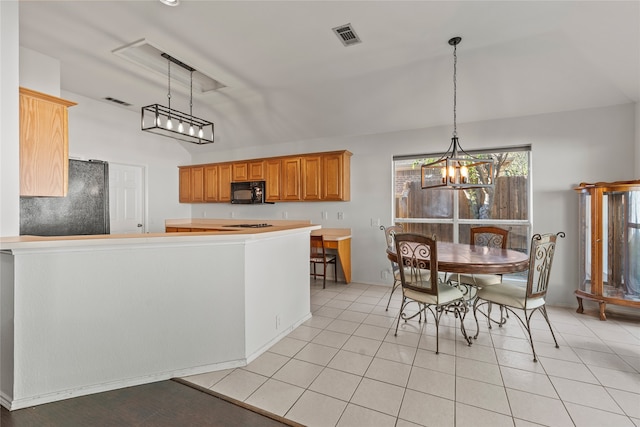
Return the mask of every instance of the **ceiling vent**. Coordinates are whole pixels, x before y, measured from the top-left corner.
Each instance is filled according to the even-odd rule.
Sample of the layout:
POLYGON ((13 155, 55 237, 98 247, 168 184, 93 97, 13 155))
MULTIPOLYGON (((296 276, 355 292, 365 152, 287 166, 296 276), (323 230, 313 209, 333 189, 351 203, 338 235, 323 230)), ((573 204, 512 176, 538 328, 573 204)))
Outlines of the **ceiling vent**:
POLYGON ((355 32, 351 24, 349 23, 332 29, 333 31, 344 45, 345 46, 350 46, 356 44, 361 43, 361 39, 359 37, 355 32))
POLYGON ((119 105, 127 107, 133 105, 129 103, 115 98, 109 97, 108 97, 103 98, 103 99, 110 102, 115 103, 119 105))
MULTIPOLYGON (((177 59, 175 55, 167 53, 155 46, 145 39, 142 39, 111 51, 111 52, 120 57, 130 61, 150 71, 152 71, 166 78, 167 76, 167 60, 163 55, 168 55, 177 59)), ((193 74, 193 88, 194 92, 204 93, 220 89, 227 86, 195 69, 194 67, 188 66, 188 68, 194 69, 193 74)), ((171 72, 171 79, 183 85, 187 88, 190 88, 191 76, 187 68, 180 67, 172 67, 171 72)))

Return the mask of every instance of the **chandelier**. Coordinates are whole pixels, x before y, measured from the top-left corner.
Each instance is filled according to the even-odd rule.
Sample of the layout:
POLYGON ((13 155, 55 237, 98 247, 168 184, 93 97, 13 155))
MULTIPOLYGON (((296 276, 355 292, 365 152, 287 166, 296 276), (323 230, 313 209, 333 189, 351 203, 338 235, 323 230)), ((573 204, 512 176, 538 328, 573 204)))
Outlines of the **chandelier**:
POLYGON ((457 45, 461 42, 461 37, 455 37, 448 41, 449 45, 454 46, 454 63, 453 84, 454 88, 453 117, 454 128, 450 146, 445 154, 439 160, 421 165, 421 185, 422 189, 437 188, 465 189, 494 187, 494 162, 493 158, 485 159, 475 157, 467 153, 461 148, 457 134, 456 112, 457 102, 457 45))
POLYGON ((141 108, 141 130, 181 140, 200 145, 214 143, 214 123, 196 117, 192 115, 193 103, 193 73, 195 69, 173 57, 163 52, 161 56, 167 59, 168 67, 168 107, 157 104, 153 104, 141 108), (189 114, 183 113, 177 110, 171 109, 171 64, 173 63, 187 70, 190 74, 190 109, 189 114))

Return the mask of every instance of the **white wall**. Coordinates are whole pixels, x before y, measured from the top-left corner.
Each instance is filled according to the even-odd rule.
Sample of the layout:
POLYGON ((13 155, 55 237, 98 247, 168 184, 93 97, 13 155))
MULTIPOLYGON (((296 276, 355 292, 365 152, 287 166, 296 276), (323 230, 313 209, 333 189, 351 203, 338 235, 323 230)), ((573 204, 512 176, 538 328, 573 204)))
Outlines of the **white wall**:
POLYGON ((636 102, 635 107, 636 116, 635 123, 636 146, 635 147, 635 175, 634 175, 636 179, 640 179, 640 102, 636 102))
MULTIPOLYGON (((568 237, 559 242, 552 277, 553 284, 549 297, 551 303, 572 305, 576 303, 573 293, 577 286, 577 196, 571 189, 581 182, 628 180, 633 178, 634 162, 635 131, 635 105, 630 104, 611 107, 462 124, 458 126, 462 147, 468 149, 532 144, 534 201, 533 231, 542 233, 565 231, 568 237)), ((270 147, 257 146, 246 150, 232 150, 222 153, 205 153, 194 156, 194 164, 266 156, 346 149, 353 153, 351 164, 351 201, 324 203, 282 203, 259 206, 241 206, 226 204, 192 204, 193 217, 230 217, 232 211, 237 218, 281 219, 285 211, 290 219, 308 219, 325 227, 344 227, 352 229, 352 255, 353 281, 374 284, 390 284, 381 278, 381 271, 389 267, 384 252, 384 238, 380 229, 371 226, 371 218, 378 219, 385 225, 392 223, 392 155, 418 154, 444 150, 448 147, 451 130, 448 126, 410 131, 298 142, 270 147), (321 211, 329 211, 329 220, 321 220, 321 211), (337 212, 344 212, 344 220, 337 220, 337 212)))
POLYGON ((51 95, 53 96, 60 97, 60 61, 56 59, 30 49, 20 47, 19 52, 20 86, 51 95))
POLYGON ((18 6, 18 1, 0 1, 0 144, 0 236, 17 235, 19 231, 19 98, 18 92, 19 76, 18 59, 19 55, 18 6))

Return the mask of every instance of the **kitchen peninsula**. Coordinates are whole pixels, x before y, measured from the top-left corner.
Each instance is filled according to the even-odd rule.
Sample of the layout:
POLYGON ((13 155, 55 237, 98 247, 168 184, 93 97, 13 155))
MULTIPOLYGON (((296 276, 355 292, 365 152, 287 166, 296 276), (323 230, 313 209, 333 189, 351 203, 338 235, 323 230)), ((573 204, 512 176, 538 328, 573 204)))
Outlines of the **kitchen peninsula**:
POLYGON ((244 223, 266 223, 262 221, 219 220, 223 231, 205 232, 48 237, 25 236, 0 238, 1 372, 0 398, 4 407, 17 409, 63 399, 176 377, 245 365, 311 316, 308 253, 310 232, 321 227, 304 221, 270 221, 270 227, 254 228, 236 227, 244 223))

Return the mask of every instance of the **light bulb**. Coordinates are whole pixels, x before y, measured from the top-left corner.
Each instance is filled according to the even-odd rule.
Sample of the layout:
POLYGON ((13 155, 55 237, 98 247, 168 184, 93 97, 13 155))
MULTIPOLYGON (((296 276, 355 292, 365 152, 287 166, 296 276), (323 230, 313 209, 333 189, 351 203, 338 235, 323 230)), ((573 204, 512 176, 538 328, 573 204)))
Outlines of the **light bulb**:
POLYGON ((469 172, 468 174, 468 169, 466 166, 462 166, 460 170, 460 172, 462 183, 466 183, 468 180, 469 172))
POLYGON ((178 132, 183 133, 184 131, 184 127, 182 121, 180 120, 178 127, 178 132))
POLYGON ((157 126, 161 126, 161 121, 160 116, 157 115, 156 118, 156 122, 157 126))
POLYGON ((203 138, 203 130, 201 126, 198 133, 198 137, 200 138, 203 138))
POLYGON ((193 136, 195 132, 194 129, 193 125, 190 125, 189 130, 189 135, 192 136, 193 136))
POLYGON ((171 120, 170 117, 167 121, 166 126, 167 129, 171 130, 173 127, 173 125, 171 120))

